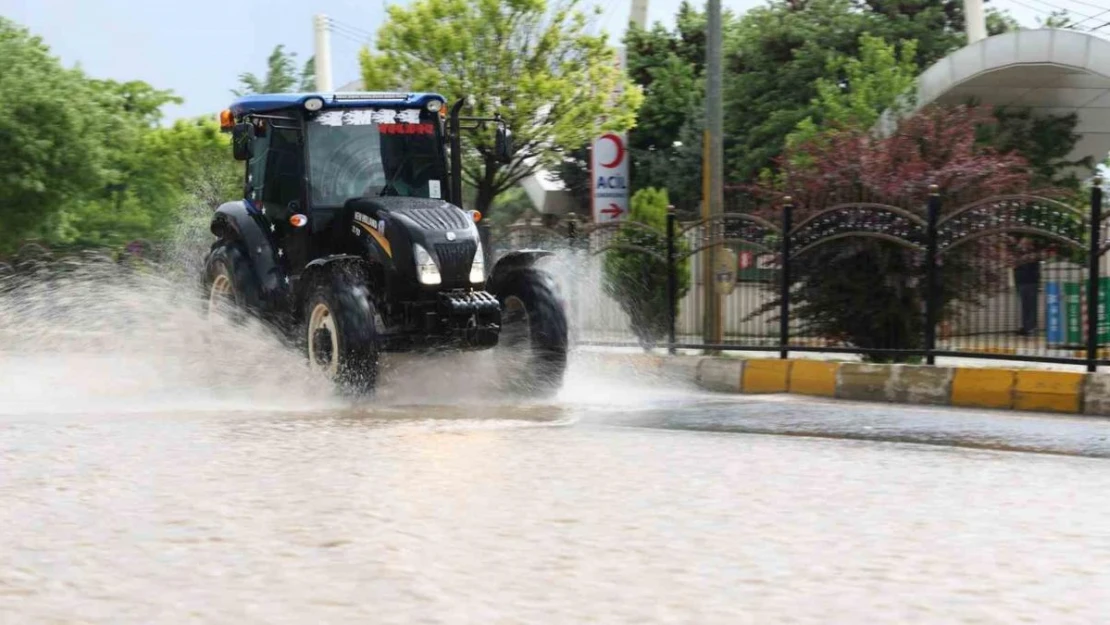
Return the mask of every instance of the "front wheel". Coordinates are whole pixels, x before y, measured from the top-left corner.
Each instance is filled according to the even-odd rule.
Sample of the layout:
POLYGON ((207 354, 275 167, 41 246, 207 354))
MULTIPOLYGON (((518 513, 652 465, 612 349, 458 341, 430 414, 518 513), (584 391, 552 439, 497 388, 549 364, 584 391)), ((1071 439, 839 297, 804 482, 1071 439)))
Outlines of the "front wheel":
POLYGON ((306 301, 304 313, 304 330, 309 366, 335 383, 341 392, 356 395, 369 394, 375 387, 378 375, 379 347, 375 322, 376 312, 367 288, 357 277, 341 272, 336 272, 315 287, 306 301))
POLYGON ((249 316, 259 311, 259 288, 246 255, 236 243, 228 241, 223 241, 213 247, 206 259, 205 266, 204 280, 206 300, 205 315, 210 322, 217 316, 224 316, 237 325, 244 323, 249 316))
POLYGON ((502 310, 501 328, 498 347, 499 367, 505 385, 512 392, 546 397, 554 394, 561 388, 567 363, 568 327, 565 312, 557 296, 554 283, 546 273, 532 269, 516 270, 499 281, 494 289, 502 310))

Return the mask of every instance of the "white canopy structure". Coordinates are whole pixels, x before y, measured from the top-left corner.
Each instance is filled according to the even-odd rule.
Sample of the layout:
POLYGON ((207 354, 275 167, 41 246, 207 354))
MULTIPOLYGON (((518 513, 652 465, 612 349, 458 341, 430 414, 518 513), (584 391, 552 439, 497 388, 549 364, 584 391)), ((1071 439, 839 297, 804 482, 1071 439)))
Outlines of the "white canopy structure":
POLYGON ((1098 165, 1110 152, 1110 41, 1094 34, 1074 30, 1043 28, 1016 31, 981 39, 953 53, 934 64, 919 77, 917 85, 917 106, 922 107, 932 103, 959 104, 973 98, 985 105, 1028 108, 1041 115, 1078 114, 1076 133, 1082 136, 1067 159, 1077 160, 1090 155, 1098 165))

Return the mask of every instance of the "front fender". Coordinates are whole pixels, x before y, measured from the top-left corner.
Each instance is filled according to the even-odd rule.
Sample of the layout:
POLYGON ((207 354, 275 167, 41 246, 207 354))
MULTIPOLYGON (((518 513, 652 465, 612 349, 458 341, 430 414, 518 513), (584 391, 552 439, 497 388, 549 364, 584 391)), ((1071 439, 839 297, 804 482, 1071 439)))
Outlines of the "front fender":
POLYGON ((514 271, 533 267, 538 260, 555 255, 551 251, 535 249, 525 249, 507 253, 496 262, 490 272, 487 281, 487 289, 495 291, 500 280, 514 271))
POLYGON ((224 203, 216 211, 210 223, 210 231, 221 239, 236 241, 242 244, 262 291, 263 301, 273 304, 284 299, 288 293, 285 273, 278 263, 273 244, 268 235, 265 219, 259 214, 251 209, 244 200, 224 203))
POLYGON ((298 279, 297 295, 299 300, 303 299, 319 281, 333 271, 349 271, 362 274, 361 278, 365 280, 369 274, 369 263, 363 258, 357 255, 347 254, 337 254, 315 259, 308 263, 298 279))

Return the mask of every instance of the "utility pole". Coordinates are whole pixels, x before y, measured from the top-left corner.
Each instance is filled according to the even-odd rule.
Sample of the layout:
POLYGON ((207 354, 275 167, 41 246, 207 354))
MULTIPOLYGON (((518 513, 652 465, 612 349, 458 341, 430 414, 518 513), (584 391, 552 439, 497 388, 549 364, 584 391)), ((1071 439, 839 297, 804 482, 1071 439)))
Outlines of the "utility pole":
POLYGON ((647 25, 648 0, 632 0, 631 4, 630 21, 641 29, 646 29, 647 25))
POLYGON ((964 7, 966 30, 969 45, 973 44, 987 37, 986 24, 983 0, 964 0, 964 7))
POLYGON ((314 18, 315 46, 315 56, 314 65, 315 69, 316 89, 321 92, 329 92, 333 90, 330 36, 330 28, 327 16, 323 14, 317 14, 314 18))
POLYGON ((723 213, 723 149, 722 70, 722 16, 720 0, 708 0, 707 14, 706 113, 706 127, 704 135, 703 190, 703 217, 706 221, 704 244, 712 246, 708 250, 708 255, 703 254, 703 296, 704 300, 703 341, 707 344, 720 344, 722 339, 721 314, 721 301, 716 289, 715 272, 720 255, 718 245, 723 227, 720 217, 723 213))

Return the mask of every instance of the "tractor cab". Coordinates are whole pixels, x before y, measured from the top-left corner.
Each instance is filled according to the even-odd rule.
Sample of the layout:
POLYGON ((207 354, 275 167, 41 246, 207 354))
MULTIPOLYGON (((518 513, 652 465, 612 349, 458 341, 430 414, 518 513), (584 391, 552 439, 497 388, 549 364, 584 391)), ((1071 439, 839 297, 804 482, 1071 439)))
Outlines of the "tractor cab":
MULTIPOLYGON (((221 114, 221 129, 231 133, 234 157, 246 163, 244 194, 248 207, 265 216, 275 239, 285 240, 292 266, 302 267, 313 259, 345 250, 337 222, 352 203, 360 200, 393 203, 383 198, 406 198, 405 206, 435 208, 447 203, 461 208, 461 151, 458 146, 460 101, 449 117, 444 97, 435 93, 311 93, 250 95, 239 98, 221 114)), ((507 156, 511 150, 508 130, 495 118, 498 123, 496 147, 507 156)))

